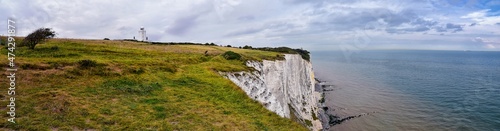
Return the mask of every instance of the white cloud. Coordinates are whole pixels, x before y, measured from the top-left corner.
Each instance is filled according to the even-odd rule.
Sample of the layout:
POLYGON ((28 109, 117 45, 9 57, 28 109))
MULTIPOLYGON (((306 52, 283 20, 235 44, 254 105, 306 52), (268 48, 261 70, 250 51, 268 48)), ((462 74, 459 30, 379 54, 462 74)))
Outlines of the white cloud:
POLYGON ((496 47, 492 44, 486 44, 486 48, 491 49, 495 49, 496 47))
POLYGON ((490 10, 488 9, 484 10, 482 10, 470 13, 466 15, 461 17, 461 18, 465 18, 470 19, 474 21, 478 24, 483 25, 498 25, 496 24, 500 23, 500 16, 488 16, 487 13, 490 10))
POLYGON ((480 44, 484 47, 488 49, 496 49, 496 46, 494 45, 499 45, 499 42, 497 41, 493 41, 479 37, 477 37, 472 40, 472 41, 480 44))

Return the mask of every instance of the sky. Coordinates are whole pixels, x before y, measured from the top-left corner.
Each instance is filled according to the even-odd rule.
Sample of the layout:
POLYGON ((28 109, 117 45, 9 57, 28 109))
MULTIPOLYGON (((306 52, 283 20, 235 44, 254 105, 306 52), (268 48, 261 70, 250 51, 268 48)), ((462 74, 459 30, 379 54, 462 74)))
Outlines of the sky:
POLYGON ((146 1, 130 0, 110 0, 106 1, 98 0, 71 1, 27 0, 0 0, 0 17, 6 22, 0 22, 0 34, 6 35, 7 18, 14 18, 18 36, 24 36, 41 27, 51 28, 56 31, 59 38, 109 39, 126 39, 139 38, 139 28, 144 27, 150 41, 177 42, 197 42, 202 43, 211 42, 221 45, 264 47, 273 47, 286 46, 294 48, 301 48, 314 51, 331 50, 407 49, 438 50, 485 50, 500 51, 500 0, 324 0, 150 0, 146 1))

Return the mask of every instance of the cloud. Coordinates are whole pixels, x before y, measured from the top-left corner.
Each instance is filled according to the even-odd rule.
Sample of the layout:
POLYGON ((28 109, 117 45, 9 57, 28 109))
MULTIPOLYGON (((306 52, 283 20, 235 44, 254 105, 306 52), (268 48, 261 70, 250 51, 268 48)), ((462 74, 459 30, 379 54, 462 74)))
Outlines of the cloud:
POLYGON ((196 25, 196 21, 199 16, 197 15, 191 15, 193 16, 188 16, 181 18, 180 18, 176 20, 175 21, 170 28, 167 29, 167 32, 173 35, 182 35, 186 33, 189 29, 194 27, 196 25))
POLYGON ((235 10, 235 7, 242 3, 242 1, 240 0, 214 0, 213 2, 213 6, 219 18, 219 20, 224 20, 226 14, 231 12, 235 10))
POLYGON ((282 0, 283 3, 288 4, 297 4, 312 3, 320 3, 325 1, 327 0, 282 0))
POLYGON ((489 9, 484 9, 486 10, 482 10, 470 13, 466 15, 460 17, 460 18, 469 19, 470 19, 478 23, 478 24, 485 25, 495 25, 495 24, 500 22, 500 16, 496 15, 488 15, 488 12, 491 10, 489 9))
POLYGON ((459 31, 463 31, 463 25, 454 24, 450 23, 448 23, 440 27, 437 27, 435 28, 437 32, 450 32, 454 33, 459 31))
POLYGON ((313 18, 310 22, 311 27, 330 31, 334 30, 339 31, 347 31, 360 28, 367 30, 382 28, 388 33, 394 34, 401 33, 411 33, 428 31, 434 29, 439 32, 456 32, 463 31, 462 25, 450 23, 444 23, 430 19, 427 19, 419 15, 413 10, 407 9, 396 11, 384 8, 376 8, 372 7, 368 8, 356 8, 342 5, 338 6, 327 6, 310 11, 305 13, 305 15, 309 15, 313 18), (378 27, 374 27, 370 25, 378 25, 378 27))
MULTIPOLYGON (((221 44, 241 45, 250 44, 257 46, 278 46, 305 47, 313 49, 326 49, 319 45, 335 45, 339 43, 347 43, 362 37, 370 38, 370 47, 382 48, 389 43, 406 43, 404 41, 421 41, 426 43, 433 42, 437 45, 444 43, 468 43, 476 37, 492 41, 498 41, 500 17, 497 10, 487 7, 492 6, 499 2, 459 3, 451 3, 447 1, 427 0, 423 1, 379 0, 280 0, 276 1, 254 0, 250 1, 236 0, 203 0, 181 1, 176 0, 158 1, 137 1, 131 0, 119 1, 101 1, 97 0, 79 1, 60 1, 24 0, 12 1, 0 0, 0 16, 15 17, 19 28, 18 35, 26 35, 37 28, 44 27, 53 28, 58 33, 58 37, 85 38, 101 39, 105 37, 113 39, 130 38, 137 36, 139 27, 144 26, 150 39, 156 41, 179 41, 214 42, 221 44), (483 3, 488 6, 475 6, 483 3)), ((0 22, 0 31, 6 29, 5 22, 0 22)), ((492 43, 495 48, 498 44, 492 43)))
POLYGON ((495 49, 496 47, 492 44, 486 44, 486 48, 491 49, 495 49))
POLYGON ((480 37, 475 37, 477 38, 472 39, 472 41, 480 44, 484 47, 488 49, 496 49, 496 46, 494 46, 499 44, 500 43, 488 40, 485 39, 480 37))
POLYGON ((263 28, 246 28, 246 29, 234 31, 235 32, 231 32, 227 34, 225 35, 227 36, 238 36, 242 35, 251 34, 257 33, 263 30, 263 28))

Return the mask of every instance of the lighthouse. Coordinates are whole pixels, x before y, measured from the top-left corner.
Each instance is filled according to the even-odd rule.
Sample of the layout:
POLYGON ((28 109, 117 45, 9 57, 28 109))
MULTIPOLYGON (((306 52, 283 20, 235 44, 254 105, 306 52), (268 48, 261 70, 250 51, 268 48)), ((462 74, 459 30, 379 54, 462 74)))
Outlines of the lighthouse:
POLYGON ((142 25, 139 31, 139 35, 141 36, 141 41, 147 41, 146 31, 142 25))

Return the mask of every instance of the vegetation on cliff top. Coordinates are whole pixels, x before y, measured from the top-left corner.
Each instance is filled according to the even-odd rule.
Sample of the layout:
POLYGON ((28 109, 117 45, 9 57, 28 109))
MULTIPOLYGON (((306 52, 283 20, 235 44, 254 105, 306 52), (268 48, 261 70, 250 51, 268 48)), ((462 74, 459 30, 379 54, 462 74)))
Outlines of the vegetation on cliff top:
MULTIPOLYGON (((260 104, 247 97, 244 92, 230 81, 219 75, 217 71, 235 71, 250 70, 244 64, 245 60, 279 59, 280 53, 215 46, 187 45, 153 45, 140 42, 103 40, 82 40, 52 39, 32 50, 25 47, 17 47, 15 61, 19 68, 17 72, 16 105, 16 125, 6 121, 7 115, 3 114, 0 123, 0 129, 29 130, 82 130, 86 129, 109 130, 306 130, 303 126, 286 118, 282 118, 266 109, 260 104), (227 51, 231 51, 241 55, 241 60, 227 60, 221 54, 227 51)), ((1 52, 0 59, 7 60, 7 49, 3 45, 1 52)), ((0 84, 0 92, 6 92, 8 84, 0 84)), ((1 93, 0 98, 5 100, 7 94, 1 93)), ((7 105, 9 101, 0 101, 0 105, 7 105)), ((0 79, 1 83, 7 83, 7 79, 0 79)), ((1 108, 0 112, 7 112, 5 108, 1 108)), ((6 71, 5 61, 2 70, 6 71)))
POLYGON ((268 47, 254 48, 250 46, 247 45, 242 48, 244 49, 252 49, 266 51, 278 52, 282 53, 293 54, 297 54, 301 55, 302 58, 308 61, 310 61, 310 52, 306 50, 302 49, 294 49, 287 47, 278 47, 272 48, 274 47, 268 47))

